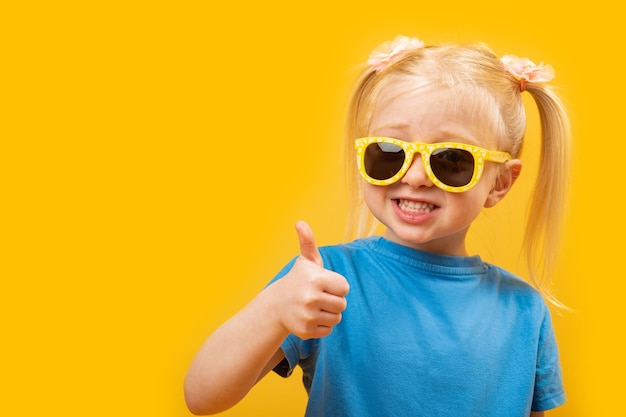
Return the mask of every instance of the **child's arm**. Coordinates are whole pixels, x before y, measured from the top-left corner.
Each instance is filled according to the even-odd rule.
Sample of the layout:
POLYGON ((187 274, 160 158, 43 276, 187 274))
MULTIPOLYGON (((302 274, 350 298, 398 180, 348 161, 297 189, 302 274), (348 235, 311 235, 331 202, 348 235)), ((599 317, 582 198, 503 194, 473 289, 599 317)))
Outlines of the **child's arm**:
POLYGON ((195 414, 213 414, 226 410, 241 400, 255 384, 285 357, 279 346, 291 332, 303 339, 318 338, 328 335, 341 319, 341 313, 346 307, 345 295, 349 292, 349 285, 343 276, 325 269, 311 230, 305 222, 299 222, 296 227, 300 241, 301 254, 290 271, 282 278, 266 288, 240 311, 216 330, 203 345, 190 367, 185 382, 185 396, 188 407, 195 414))

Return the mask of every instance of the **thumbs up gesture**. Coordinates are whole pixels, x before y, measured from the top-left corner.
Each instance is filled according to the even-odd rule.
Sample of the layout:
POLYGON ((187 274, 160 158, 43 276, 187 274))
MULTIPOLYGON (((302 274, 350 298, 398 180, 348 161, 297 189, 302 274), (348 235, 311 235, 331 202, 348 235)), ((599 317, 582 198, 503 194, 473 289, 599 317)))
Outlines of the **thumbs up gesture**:
POLYGON ((307 223, 301 221, 296 224, 296 231, 299 239, 300 249, 300 255, 291 270, 281 279, 268 288, 275 292, 278 300, 278 318, 284 328, 302 339, 319 338, 330 334, 333 327, 341 321, 342 314, 347 305, 345 297, 349 291, 349 285, 346 279, 341 275, 325 268, 312 231, 307 223))

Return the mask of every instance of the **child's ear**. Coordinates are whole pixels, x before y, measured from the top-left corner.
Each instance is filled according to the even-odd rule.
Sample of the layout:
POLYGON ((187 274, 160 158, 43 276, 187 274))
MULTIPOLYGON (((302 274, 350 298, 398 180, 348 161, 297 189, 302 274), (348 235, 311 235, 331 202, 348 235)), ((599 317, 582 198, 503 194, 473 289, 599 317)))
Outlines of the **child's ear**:
POLYGON ((513 159, 508 161, 500 167, 500 169, 494 185, 489 194, 485 202, 484 207, 489 208, 494 206, 505 197, 521 173, 522 163, 520 159, 513 159))

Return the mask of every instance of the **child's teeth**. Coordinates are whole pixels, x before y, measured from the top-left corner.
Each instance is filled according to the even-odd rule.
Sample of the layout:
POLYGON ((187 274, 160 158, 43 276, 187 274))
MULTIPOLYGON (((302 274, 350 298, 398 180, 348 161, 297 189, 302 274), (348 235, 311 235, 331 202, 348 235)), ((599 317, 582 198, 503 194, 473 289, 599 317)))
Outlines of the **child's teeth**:
POLYGON ((399 200, 398 204, 401 210, 406 211, 418 212, 427 213, 431 212, 434 209, 435 205, 426 203, 406 200, 399 200))

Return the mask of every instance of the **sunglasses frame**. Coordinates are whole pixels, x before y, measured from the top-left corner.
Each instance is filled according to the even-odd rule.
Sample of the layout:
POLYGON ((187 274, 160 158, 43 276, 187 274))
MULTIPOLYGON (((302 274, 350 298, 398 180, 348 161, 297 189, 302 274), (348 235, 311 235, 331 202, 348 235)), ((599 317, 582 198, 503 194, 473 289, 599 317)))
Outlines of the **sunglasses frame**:
POLYGON ((379 186, 385 186, 395 183, 405 175, 412 163, 416 153, 420 153, 423 166, 428 177, 434 185, 445 191, 458 193, 467 191, 476 185, 481 178, 484 167, 485 161, 504 163, 511 159, 511 155, 506 152, 490 150, 472 145, 454 142, 442 142, 429 144, 418 142, 409 142, 387 137, 363 137, 355 140, 355 145, 358 171, 368 183, 379 186), (448 185, 440 181, 431 170, 430 159, 433 152, 442 148, 460 149, 470 152, 474 158, 474 169, 471 180, 465 185, 456 187, 448 185), (403 165, 397 173, 388 179, 378 180, 369 176, 365 170, 364 157, 367 146, 376 143, 388 143, 400 147, 404 152, 405 156, 403 165))

